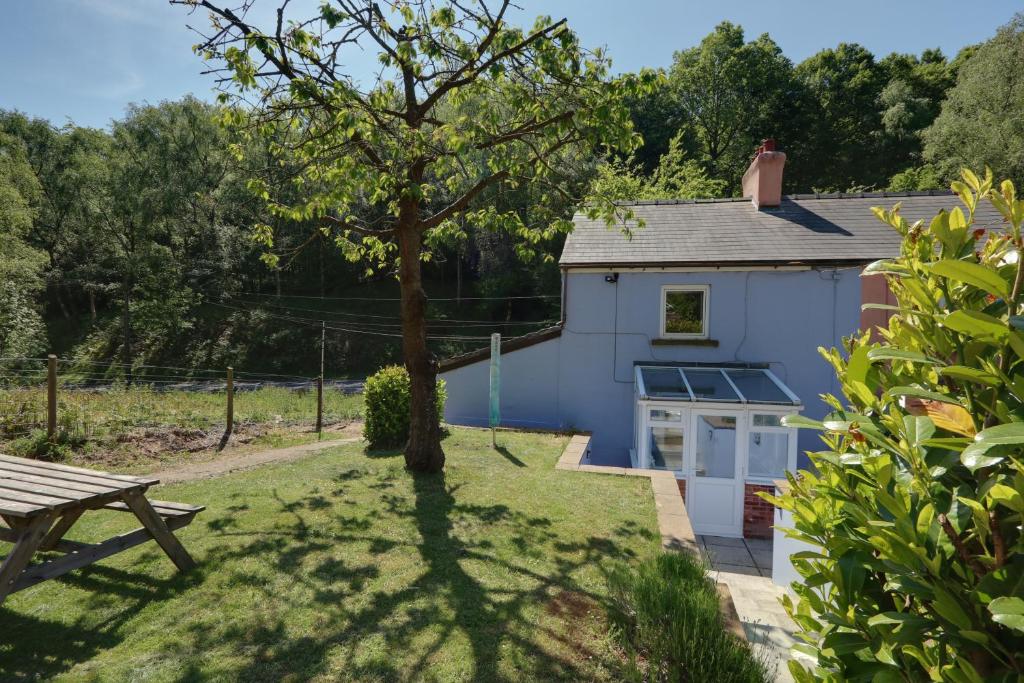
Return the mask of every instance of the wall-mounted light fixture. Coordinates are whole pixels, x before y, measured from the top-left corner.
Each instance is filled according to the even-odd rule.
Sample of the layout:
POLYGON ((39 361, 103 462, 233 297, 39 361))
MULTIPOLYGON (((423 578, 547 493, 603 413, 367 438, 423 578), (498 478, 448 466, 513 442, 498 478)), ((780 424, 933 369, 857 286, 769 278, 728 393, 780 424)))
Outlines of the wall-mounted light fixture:
POLYGON ((605 276, 605 282, 612 284, 617 284, 619 277, 619 273, 615 272, 605 276))

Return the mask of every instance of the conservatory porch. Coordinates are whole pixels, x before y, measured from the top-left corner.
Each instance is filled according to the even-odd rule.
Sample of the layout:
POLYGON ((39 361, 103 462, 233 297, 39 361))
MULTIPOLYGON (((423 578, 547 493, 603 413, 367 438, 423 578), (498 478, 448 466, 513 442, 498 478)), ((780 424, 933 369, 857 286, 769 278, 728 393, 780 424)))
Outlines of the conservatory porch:
POLYGON ((635 368, 634 441, 630 454, 632 468, 671 471, 675 476, 696 534, 740 538, 770 538, 774 508, 756 494, 760 492, 774 493, 774 482, 797 467, 797 430, 783 425, 782 418, 803 409, 801 400, 765 366, 636 363, 635 368))

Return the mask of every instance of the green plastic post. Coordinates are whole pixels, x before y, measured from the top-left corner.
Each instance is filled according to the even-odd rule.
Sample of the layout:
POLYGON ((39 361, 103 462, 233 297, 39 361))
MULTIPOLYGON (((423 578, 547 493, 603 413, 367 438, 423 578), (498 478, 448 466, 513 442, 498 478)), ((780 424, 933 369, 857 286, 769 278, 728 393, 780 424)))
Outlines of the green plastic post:
POLYGON ((500 358, 501 336, 498 332, 491 335, 491 346, 489 388, 489 423, 492 433, 492 446, 496 447, 495 430, 500 423, 500 358))

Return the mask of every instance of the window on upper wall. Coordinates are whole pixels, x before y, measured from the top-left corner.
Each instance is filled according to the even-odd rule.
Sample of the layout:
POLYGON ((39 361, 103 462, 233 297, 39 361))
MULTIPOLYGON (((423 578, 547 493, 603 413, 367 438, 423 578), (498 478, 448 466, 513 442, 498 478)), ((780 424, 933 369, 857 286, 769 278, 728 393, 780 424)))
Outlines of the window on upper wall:
POLYGON ((671 285, 662 288, 661 305, 661 336, 667 338, 682 338, 705 339, 708 335, 709 285, 671 285))

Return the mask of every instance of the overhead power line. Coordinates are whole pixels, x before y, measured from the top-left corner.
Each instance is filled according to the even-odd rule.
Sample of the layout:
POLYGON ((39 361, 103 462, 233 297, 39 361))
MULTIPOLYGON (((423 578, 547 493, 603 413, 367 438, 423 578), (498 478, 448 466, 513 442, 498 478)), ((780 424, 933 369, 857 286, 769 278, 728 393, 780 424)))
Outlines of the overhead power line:
MULTIPOLYGON (((256 293, 249 293, 245 295, 276 298, 291 298, 348 301, 390 301, 394 302, 401 301, 401 298, 376 297, 334 297, 310 295, 281 294, 283 295, 256 293)), ((558 299, 562 296, 556 293, 551 295, 529 295, 494 297, 428 297, 428 301, 434 302, 441 301, 494 301, 517 300, 546 299, 558 299)))
MULTIPOLYGON (((250 302, 254 305, 289 312, 308 313, 354 319, 353 322, 359 323, 363 319, 367 319, 391 321, 400 321, 401 317, 397 315, 380 315, 286 306, 278 304, 259 302, 250 302)), ((500 325, 507 326, 544 326, 554 324, 554 320, 528 321, 502 321, 475 319, 427 318, 427 324, 434 326, 491 327, 500 325)), ((401 328, 401 323, 369 322, 365 324, 376 326, 401 328)), ((233 301, 240 303, 251 303, 234 299, 219 299, 223 303, 229 304, 233 301)))
MULTIPOLYGON (((351 327, 326 326, 325 329, 339 332, 396 338, 402 338, 401 334, 397 333, 351 327)), ((258 310, 267 317, 319 328, 324 321, 317 319, 289 316, 271 313, 264 310, 258 310)), ((427 335, 427 339, 441 341, 482 341, 489 340, 491 336, 449 335, 427 335)), ((230 310, 250 313, 254 310, 211 301, 209 304, 230 310)))

